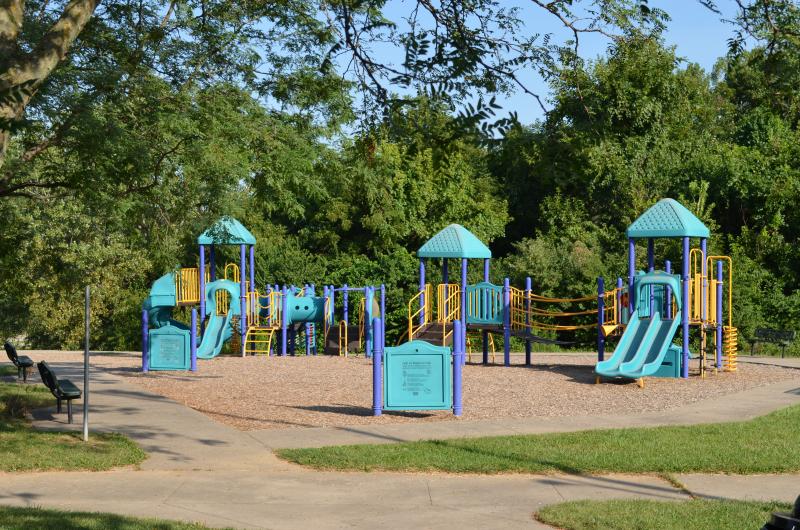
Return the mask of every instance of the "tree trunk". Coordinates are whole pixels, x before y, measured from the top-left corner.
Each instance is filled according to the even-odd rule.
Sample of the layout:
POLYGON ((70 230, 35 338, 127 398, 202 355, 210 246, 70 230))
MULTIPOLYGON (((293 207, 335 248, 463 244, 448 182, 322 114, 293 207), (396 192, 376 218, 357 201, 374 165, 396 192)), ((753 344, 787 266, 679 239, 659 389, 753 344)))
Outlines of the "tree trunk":
MULTIPOLYGON (((0 0, 0 170, 4 165, 14 123, 23 117, 25 110, 31 99, 41 85, 65 57, 70 48, 93 14, 100 0, 71 0, 65 7, 61 16, 44 35, 38 45, 29 53, 21 52, 18 45, 19 32, 22 27, 24 8, 24 0, 0 0)), ((11 185, 11 176, 0 173, 0 197, 11 185)))

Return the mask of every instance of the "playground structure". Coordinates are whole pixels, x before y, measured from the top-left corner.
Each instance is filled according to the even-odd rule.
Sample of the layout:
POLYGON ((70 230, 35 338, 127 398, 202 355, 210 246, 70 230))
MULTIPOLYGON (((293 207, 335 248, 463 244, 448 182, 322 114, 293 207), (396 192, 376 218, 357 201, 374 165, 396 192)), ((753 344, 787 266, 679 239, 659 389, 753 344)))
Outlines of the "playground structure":
MULTIPOLYGON (((476 236, 460 225, 454 224, 442 229, 418 250, 420 283, 418 292, 408 301, 408 324, 407 337, 411 340, 423 340, 445 346, 453 344, 454 323, 459 321, 464 343, 471 356, 472 342, 470 336, 480 335, 482 346, 482 363, 488 365, 490 348, 494 360, 494 334, 503 336, 503 363, 510 366, 511 337, 519 338, 525 342, 525 365, 531 365, 532 343, 566 345, 572 342, 549 339, 534 334, 534 330, 551 331, 570 331, 595 328, 596 324, 561 324, 557 319, 598 314, 598 307, 584 307, 574 311, 553 310, 544 308, 550 304, 596 304, 598 298, 594 295, 576 298, 550 298, 533 293, 530 278, 526 278, 524 290, 511 286, 509 278, 505 278, 502 285, 490 283, 490 269, 491 251, 476 236), (433 297, 434 285, 425 282, 428 259, 441 259, 441 283, 435 286, 437 296, 433 297), (483 259, 483 282, 467 284, 468 263, 470 259, 483 259), (461 283, 449 282, 449 262, 453 258, 461 261, 461 283)), ((609 308, 613 308, 613 296, 609 293, 612 302, 609 308)))
POLYGON ((647 211, 628 228, 629 246, 629 279, 627 287, 619 277, 615 289, 606 290, 604 278, 598 278, 598 294, 572 298, 547 297, 532 292, 531 278, 526 278, 524 290, 514 287, 506 277, 501 286, 489 282, 491 251, 474 235, 459 225, 450 225, 435 235, 418 250, 420 287, 407 306, 409 340, 423 340, 443 346, 454 345, 454 323, 459 322, 464 348, 471 351, 469 335, 480 334, 482 341, 482 363, 489 364, 489 347, 494 358, 494 334, 503 336, 503 365, 510 366, 511 337, 515 337, 525 342, 525 365, 531 365, 531 343, 562 344, 572 343, 544 338, 533 333, 597 329, 598 361, 598 383, 601 376, 636 379, 642 384, 643 377, 689 377, 689 326, 699 328, 699 375, 705 378, 711 345, 707 333, 713 333, 713 370, 736 371, 737 331, 732 324, 732 262, 730 257, 707 255, 708 229, 688 210, 672 199, 663 199, 647 211), (669 260, 664 271, 656 271, 654 264, 654 238, 682 238, 684 254, 682 275, 672 275, 669 260), (635 239, 648 239, 648 272, 635 273, 635 239), (483 282, 467 284, 468 259, 483 259, 483 282), (425 281, 428 259, 441 259, 441 283, 434 285, 425 281), (448 267, 451 259, 461 260, 461 283, 450 283, 448 267), (607 362, 604 358, 607 338, 620 337, 614 354, 607 362), (672 344, 679 326, 682 330, 682 346, 672 344), (689 243, 691 237, 700 238, 700 247, 690 250, 689 243), (715 268, 717 278, 709 280, 708 271, 715 268), (727 283, 722 272, 727 265, 727 283), (586 324, 585 318, 596 320, 586 324))
POLYGON ((343 287, 323 286, 322 296, 316 296, 314 284, 302 287, 270 285, 261 292, 255 286, 255 237, 236 219, 224 217, 198 237, 199 253, 199 267, 179 268, 164 275, 154 282, 142 308, 142 370, 197 370, 197 359, 211 359, 220 354, 225 344, 230 341, 233 349, 243 355, 296 354, 298 339, 302 337, 306 355, 317 353, 318 331, 323 330, 322 339, 326 353, 344 355, 363 349, 368 356, 372 350, 372 320, 385 311, 385 286, 343 287), (222 269, 222 278, 217 278, 216 248, 224 245, 239 246, 240 264, 228 263, 222 269), (350 323, 348 294, 355 292, 361 294, 357 325, 350 323), (176 307, 190 308, 191 324, 187 325, 171 317, 176 307), (335 323, 336 292, 342 293, 343 319, 335 323), (273 340, 279 332, 281 338, 279 346, 273 346, 273 340))
MULTIPOLYGON (((678 202, 671 199, 662 199, 646 211, 629 226, 626 232, 629 242, 629 268, 627 292, 623 291, 620 279, 614 292, 614 308, 612 320, 606 322, 603 317, 609 313, 601 309, 598 324, 598 383, 601 376, 637 379, 642 386, 644 376, 689 377, 690 327, 695 326, 699 329, 699 375, 705 378, 711 345, 707 333, 713 332, 713 370, 737 371, 738 331, 732 324, 732 303, 733 269, 731 257, 707 255, 709 230, 702 222, 678 202), (657 238, 680 239, 682 250, 682 275, 672 275, 670 262, 666 260, 664 272, 655 270, 654 246, 657 238), (637 239, 647 239, 647 272, 636 273, 635 243, 637 239), (605 337, 622 329, 621 339, 611 358, 604 360, 605 337), (677 328, 681 328, 681 347, 672 344, 677 328), (700 248, 690 248, 691 237, 700 239, 700 248), (723 270, 727 265, 727 305, 724 296, 725 284, 723 270), (716 269, 716 279, 709 279, 709 271, 716 269), (621 297, 627 295, 627 306, 622 306, 621 297)), ((598 301, 602 305, 607 297, 601 277, 598 286, 598 301)))

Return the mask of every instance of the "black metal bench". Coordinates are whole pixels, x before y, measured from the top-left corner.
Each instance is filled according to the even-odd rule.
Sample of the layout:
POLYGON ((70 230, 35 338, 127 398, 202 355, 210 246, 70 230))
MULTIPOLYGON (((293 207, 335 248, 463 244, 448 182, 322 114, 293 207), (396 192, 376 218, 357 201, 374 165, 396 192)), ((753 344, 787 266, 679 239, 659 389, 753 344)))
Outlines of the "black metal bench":
POLYGON ((73 416, 71 404, 72 400, 77 399, 81 397, 81 390, 73 383, 66 379, 58 379, 53 371, 45 361, 40 361, 37 365, 42 381, 57 399, 57 412, 61 414, 61 404, 63 400, 67 402, 68 423, 72 423, 73 416))
POLYGON ((8 342, 5 342, 4 347, 9 359, 18 369, 18 379, 22 378, 23 382, 27 381, 28 372, 34 364, 33 360, 26 356, 19 356, 14 346, 8 342))
POLYGON ((765 343, 771 343, 780 345, 781 349, 781 357, 784 358, 785 348, 788 346, 795 340, 796 332, 794 331, 779 330, 767 328, 757 328, 754 333, 754 336, 749 340, 751 344, 751 355, 754 355, 755 349, 755 344, 760 342, 765 343))

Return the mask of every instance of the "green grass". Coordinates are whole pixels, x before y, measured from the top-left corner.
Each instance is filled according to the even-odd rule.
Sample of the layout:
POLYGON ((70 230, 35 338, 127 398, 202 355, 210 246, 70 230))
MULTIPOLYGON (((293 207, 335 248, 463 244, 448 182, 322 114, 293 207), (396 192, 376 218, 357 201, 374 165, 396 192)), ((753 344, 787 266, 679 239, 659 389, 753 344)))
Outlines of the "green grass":
POLYGON ((5 376, 17 376, 19 370, 13 365, 8 364, 0 365, 0 377, 5 376))
POLYGON ((612 500, 610 501, 577 501, 551 505, 540 510, 535 516, 539 521, 566 530, 635 529, 682 530, 736 530, 761 528, 769 519, 772 511, 789 511, 791 507, 783 503, 722 500, 696 500, 677 502, 642 500, 612 500))
POLYGON ((472 438, 411 442, 398 444, 338 446, 307 449, 284 449, 277 452, 280 457, 295 463, 320 469, 341 470, 441 471, 455 473, 592 473, 613 472, 646 473, 722 472, 742 474, 791 472, 800 470, 800 440, 796 430, 800 420, 800 405, 776 411, 750 421, 704 425, 584 431, 569 433, 472 438))
POLYGON ((40 407, 53 405, 55 399, 43 385, 10 383, 0 383, 0 471, 89 470, 105 470, 115 467, 141 463, 147 455, 133 442, 124 436, 116 434, 92 434, 86 444, 77 433, 50 432, 33 430, 22 418, 27 411, 40 407))
POLYGON ((0 528, 7 529, 27 529, 31 528, 61 530, 65 529, 74 530, 106 529, 125 530, 196 530, 209 528, 204 525, 178 522, 156 519, 144 519, 104 513, 75 512, 34 508, 0 507, 0 528))

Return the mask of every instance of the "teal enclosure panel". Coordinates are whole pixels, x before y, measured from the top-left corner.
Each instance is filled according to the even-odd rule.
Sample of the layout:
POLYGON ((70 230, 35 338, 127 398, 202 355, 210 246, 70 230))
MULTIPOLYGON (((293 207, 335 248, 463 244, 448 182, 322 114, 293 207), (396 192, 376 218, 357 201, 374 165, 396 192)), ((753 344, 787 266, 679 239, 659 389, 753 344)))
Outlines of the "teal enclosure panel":
POLYGON ((324 318, 325 304, 325 299, 322 297, 303 296, 299 297, 289 292, 286 303, 288 311, 288 319, 290 323, 312 322, 323 322, 324 318))
POLYGON ((474 285, 468 285, 466 289, 467 303, 467 308, 466 323, 480 325, 502 325, 504 316, 503 309, 503 300, 502 287, 486 282, 482 282, 474 285))
POLYGON ((671 344, 667 352, 661 365, 652 377, 678 378, 680 377, 681 355, 682 350, 680 346, 673 344, 671 344))
POLYGON ((384 357, 384 410, 452 410, 452 355, 449 347, 435 346, 425 341, 415 340, 396 347, 386 347, 384 357))
POLYGON ((191 361, 190 342, 190 331, 169 325, 149 331, 149 366, 151 370, 189 370, 191 361))

